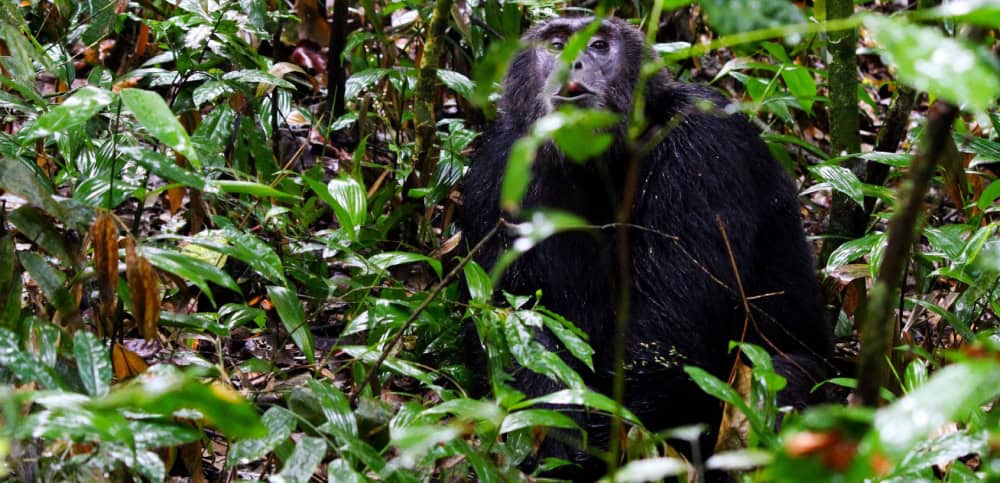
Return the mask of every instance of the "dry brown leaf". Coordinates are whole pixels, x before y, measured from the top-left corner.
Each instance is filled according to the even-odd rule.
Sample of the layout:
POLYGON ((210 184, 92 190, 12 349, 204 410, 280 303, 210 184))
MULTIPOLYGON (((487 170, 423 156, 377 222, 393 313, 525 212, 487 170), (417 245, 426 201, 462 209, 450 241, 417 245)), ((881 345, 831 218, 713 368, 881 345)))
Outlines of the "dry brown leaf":
MULTIPOLYGON (((720 426, 715 448, 716 452, 741 449, 749 446, 749 421, 739 409, 727 403, 724 407, 723 417, 720 426)), ((735 369, 735 378, 731 386, 740 394, 744 401, 748 401, 751 388, 751 375, 752 369, 741 361, 737 359, 735 369)))
POLYGON ((187 470, 192 482, 197 483, 203 483, 207 481, 202 468, 202 461, 203 445, 201 441, 196 441, 191 443, 185 444, 180 447, 180 454, 182 463, 187 470))
POLYGON ((121 382, 146 371, 148 367, 144 359, 134 352, 115 342, 112 348, 112 365, 114 374, 117 381, 121 382))
POLYGON ((152 340, 156 338, 157 324, 160 312, 160 304, 159 283, 155 271, 149 261, 144 257, 135 255, 135 242, 130 236, 126 241, 126 276, 131 296, 135 321, 143 337, 147 340, 152 340))
POLYGON ((112 333, 116 308, 116 290, 118 283, 118 234, 115 224, 114 216, 107 212, 102 212, 97 218, 91 229, 93 240, 94 264, 98 283, 100 324, 98 326, 100 336, 105 337, 112 333))

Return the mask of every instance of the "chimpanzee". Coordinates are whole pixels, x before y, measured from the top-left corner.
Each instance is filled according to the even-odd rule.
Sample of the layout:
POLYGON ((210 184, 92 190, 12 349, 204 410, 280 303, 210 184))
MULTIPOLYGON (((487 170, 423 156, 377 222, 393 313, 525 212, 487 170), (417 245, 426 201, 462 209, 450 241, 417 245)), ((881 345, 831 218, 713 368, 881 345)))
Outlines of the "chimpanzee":
MULTIPOLYGON (((630 301, 626 347, 625 405, 653 430, 695 423, 705 423, 709 430, 703 438, 704 449, 710 449, 721 415, 721 403, 704 394, 686 375, 682 366, 696 365, 725 380, 734 362, 727 343, 742 338, 770 350, 776 369, 790 382, 779 396, 781 404, 805 405, 812 385, 824 377, 825 358, 831 351, 830 329, 823 319, 822 298, 801 226, 796 189, 743 115, 725 114, 725 99, 710 88, 677 82, 663 69, 648 79, 644 92, 647 139, 662 131, 667 134, 642 157, 630 156, 624 134, 642 64, 653 58, 641 32, 620 19, 606 18, 570 67, 566 82, 558 80, 559 55, 571 35, 592 23, 594 18, 557 18, 535 26, 522 37, 526 48, 513 59, 503 86, 498 118, 486 133, 464 183, 463 231, 470 246, 482 240, 501 217, 512 218, 500 207, 499 188, 511 148, 536 120, 565 103, 618 113, 623 121, 612 130, 617 139, 605 153, 580 164, 567 159, 552 143, 541 145, 532 166, 532 179, 522 203, 527 208, 549 207, 571 212, 593 223, 595 229, 560 233, 537 245, 508 268, 498 289, 527 296, 541 292, 540 303, 566 317, 587 333, 595 350, 594 371, 576 365, 588 386, 611 395, 615 362, 612 347, 619 293, 629 293, 630 301), (632 200, 627 226, 628 277, 618 276, 616 221, 626 199, 632 200), (747 320, 740 286, 749 302, 751 317, 747 320), (629 172, 630 159, 637 159, 636 171, 629 172)), ((532 398, 561 388, 547 376, 520 369, 515 386, 532 398)), ((481 250, 476 261, 489 268, 512 242, 510 234, 500 233, 481 250)), ((575 412, 595 445, 607 445, 607 420, 589 420, 575 412)), ((581 453, 560 444, 544 444, 542 452, 591 464, 581 453)), ((539 330, 538 339, 553 351, 559 348, 551 334, 539 330)))

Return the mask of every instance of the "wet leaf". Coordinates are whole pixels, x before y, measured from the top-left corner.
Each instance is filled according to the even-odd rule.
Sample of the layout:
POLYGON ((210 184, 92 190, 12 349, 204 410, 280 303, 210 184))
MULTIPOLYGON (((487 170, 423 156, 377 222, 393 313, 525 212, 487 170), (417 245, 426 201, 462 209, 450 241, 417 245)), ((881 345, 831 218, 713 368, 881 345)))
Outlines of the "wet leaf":
POLYGON ((200 159, 186 131, 162 97, 155 92, 132 88, 122 89, 120 95, 123 103, 136 118, 153 136, 166 145, 185 156, 196 169, 200 169, 201 165, 200 159))
POLYGON ((310 364, 315 362, 313 338, 309 326, 306 322, 302 305, 296 293, 286 287, 274 286, 268 286, 267 290, 269 297, 274 304, 276 310, 285 328, 296 345, 302 351, 310 364))
POLYGON ((80 330, 74 335, 73 346, 73 352, 77 365, 77 370, 83 385, 91 396, 102 396, 108 393, 110 386, 112 371, 108 348, 90 332, 80 330))

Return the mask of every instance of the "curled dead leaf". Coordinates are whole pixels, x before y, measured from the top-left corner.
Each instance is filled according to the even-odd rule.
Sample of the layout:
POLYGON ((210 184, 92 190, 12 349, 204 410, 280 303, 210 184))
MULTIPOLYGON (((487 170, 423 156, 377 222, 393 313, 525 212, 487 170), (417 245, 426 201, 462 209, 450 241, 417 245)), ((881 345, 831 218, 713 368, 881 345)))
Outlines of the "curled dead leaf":
POLYGON ((148 367, 144 359, 134 352, 117 343, 112 346, 112 367, 116 380, 120 382, 142 373, 145 372, 148 367))
POLYGON ((126 276, 131 296, 133 308, 133 315, 141 333, 146 340, 155 340, 161 305, 159 283, 155 271, 149 261, 144 257, 136 255, 134 240, 130 236, 126 241, 126 276))
POLYGON ((115 224, 113 215, 107 212, 102 212, 97 218, 91 229, 91 235, 93 239, 94 266, 98 283, 99 299, 99 313, 101 321, 99 328, 104 331, 102 335, 110 334, 113 327, 116 307, 118 276, 118 234, 115 224))

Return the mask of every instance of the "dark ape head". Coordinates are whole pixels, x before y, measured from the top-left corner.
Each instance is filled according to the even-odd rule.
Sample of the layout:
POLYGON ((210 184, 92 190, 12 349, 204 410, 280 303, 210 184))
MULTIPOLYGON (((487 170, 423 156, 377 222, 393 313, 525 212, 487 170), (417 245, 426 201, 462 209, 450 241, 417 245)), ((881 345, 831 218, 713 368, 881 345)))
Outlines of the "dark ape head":
POLYGON ((605 109, 620 114, 627 114, 631 108, 634 91, 642 63, 650 58, 642 33, 622 20, 614 18, 605 19, 582 51, 569 67, 568 76, 563 80, 559 74, 560 56, 569 38, 575 33, 584 29, 594 21, 593 17, 553 19, 536 25, 522 37, 527 49, 517 55, 511 65, 504 83, 504 94, 499 107, 508 121, 526 126, 564 103, 572 103, 582 108, 605 109))

